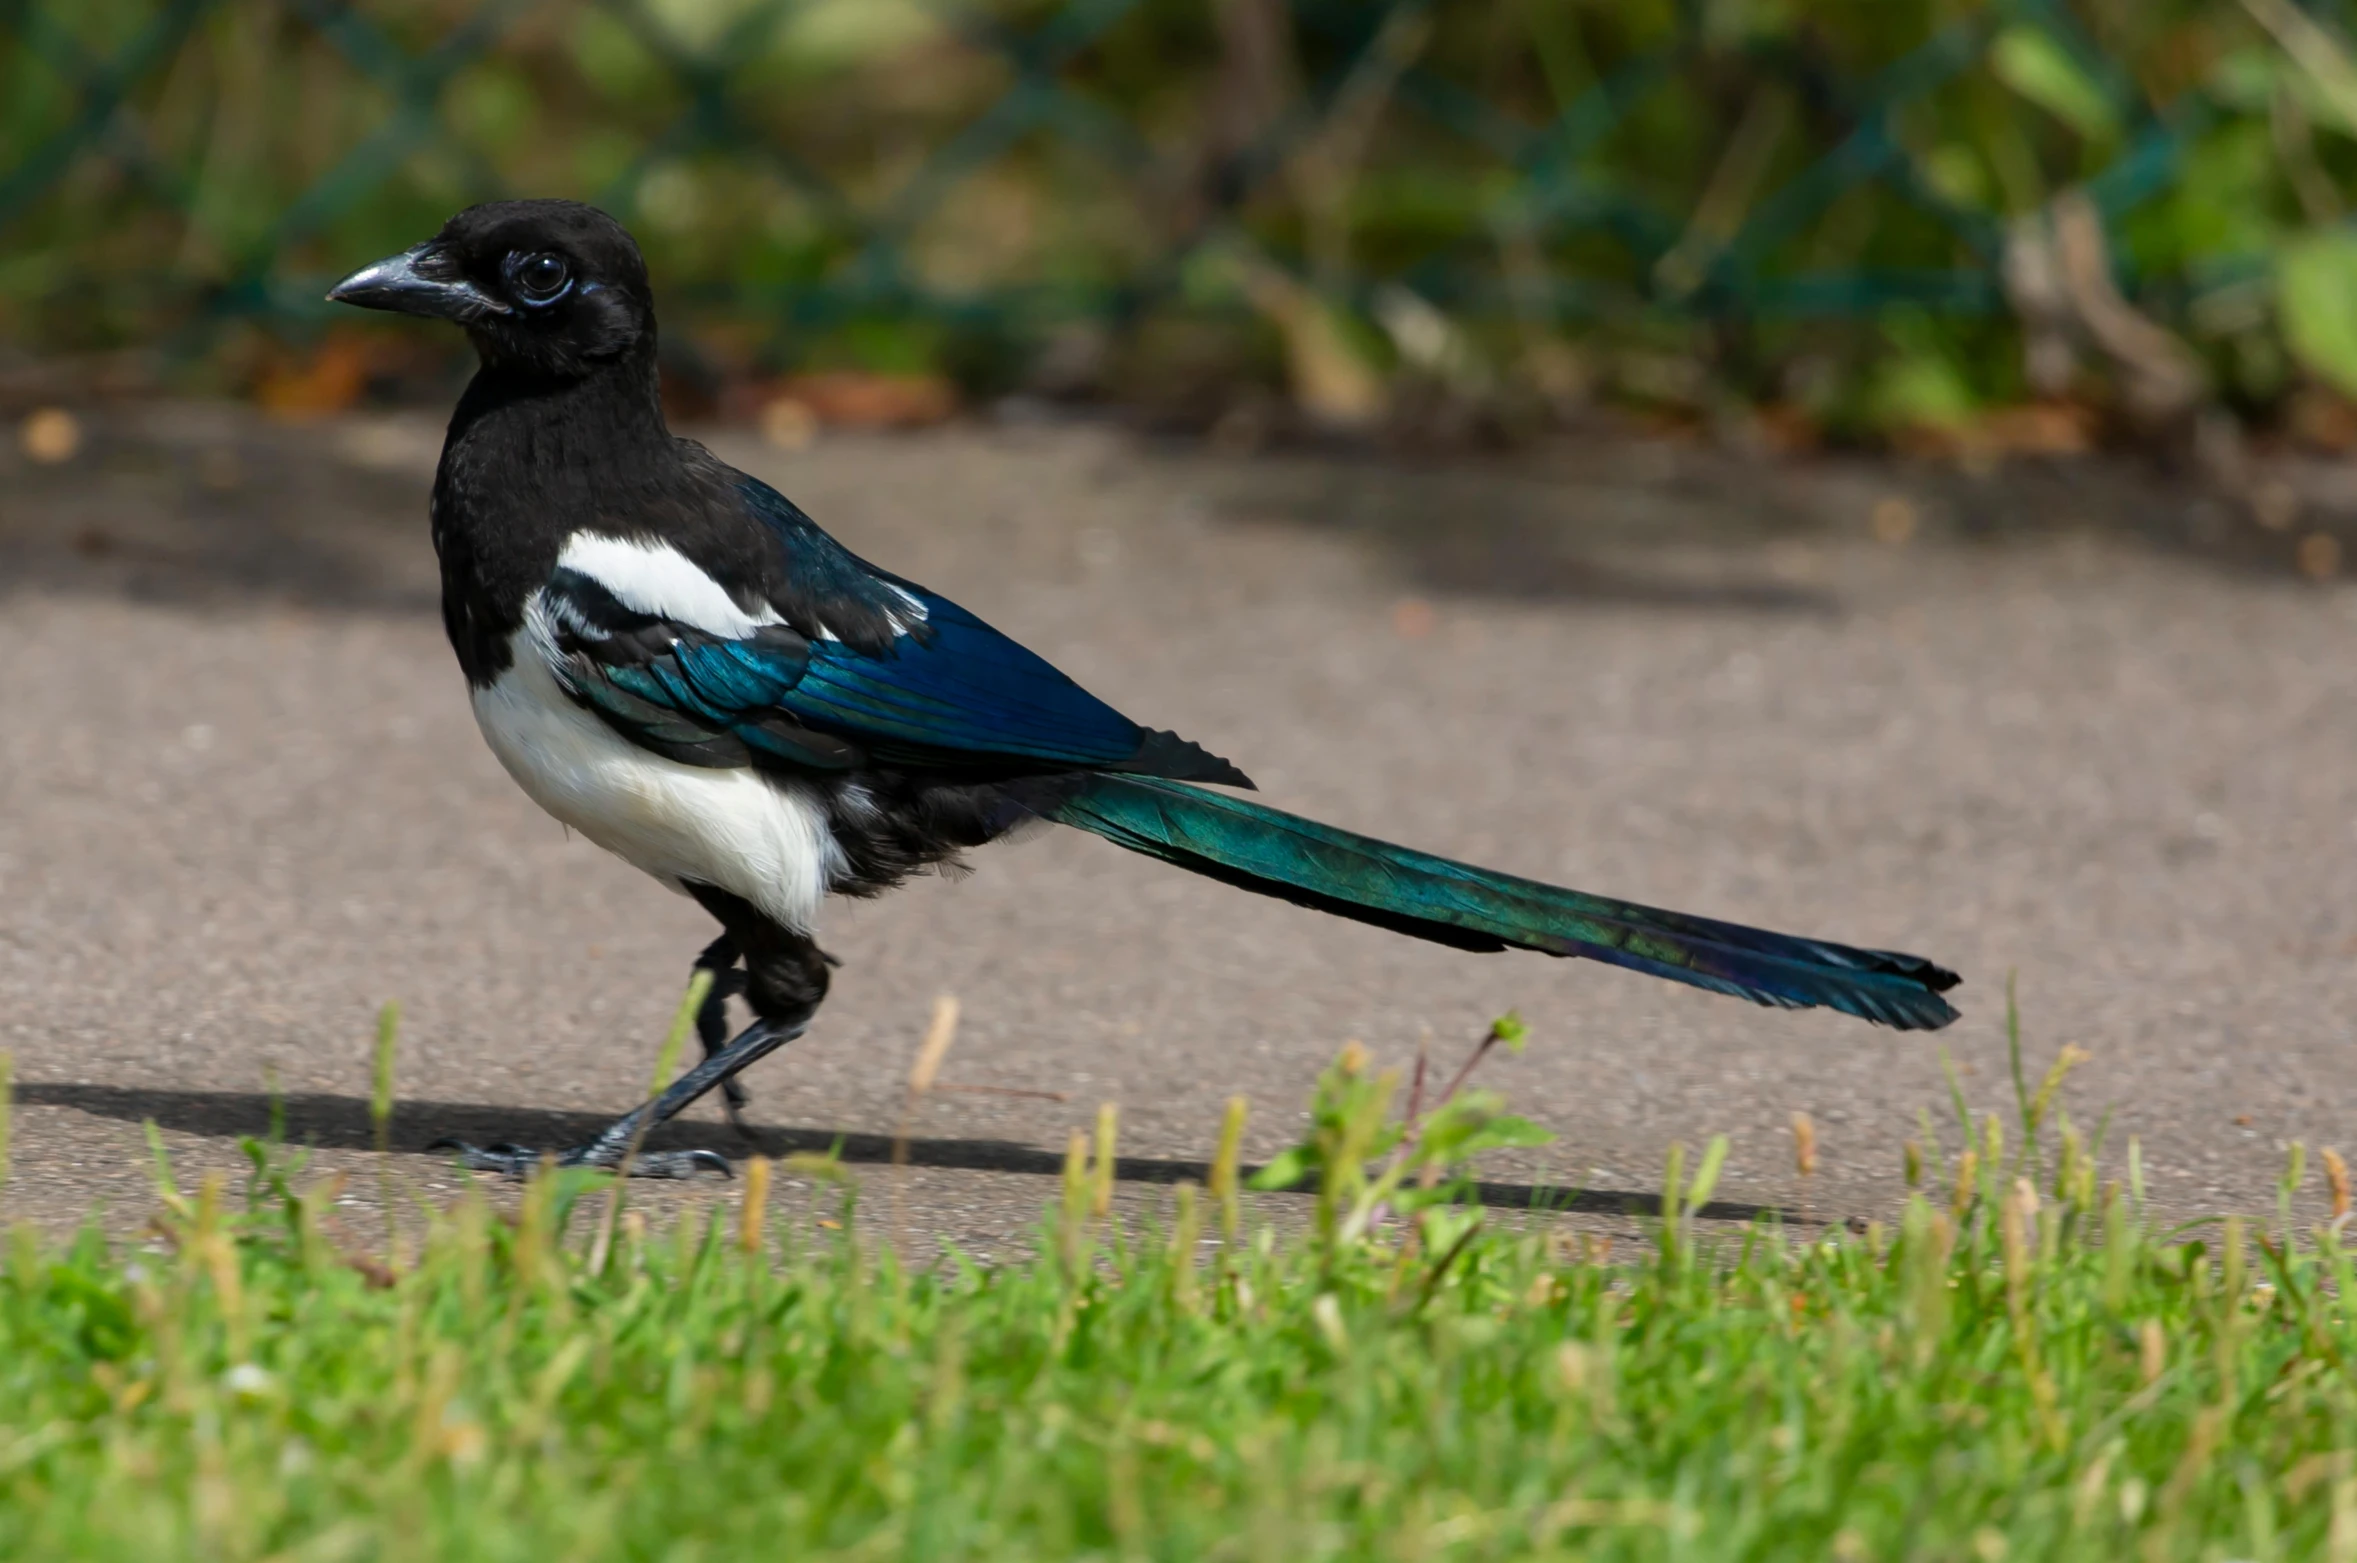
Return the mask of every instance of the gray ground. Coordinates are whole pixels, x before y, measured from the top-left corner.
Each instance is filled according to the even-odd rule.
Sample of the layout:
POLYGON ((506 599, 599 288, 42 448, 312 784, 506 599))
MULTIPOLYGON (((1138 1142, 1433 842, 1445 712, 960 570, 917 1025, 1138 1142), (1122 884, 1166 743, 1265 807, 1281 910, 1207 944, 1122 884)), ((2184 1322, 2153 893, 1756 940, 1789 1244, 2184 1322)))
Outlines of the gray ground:
MULTIPOLYGON (((1653 1191, 1670 1141, 1732 1138, 1722 1197, 1827 1218, 1889 1211, 1919 1106, 1948 1123, 1938 1048, 1951 1049, 1976 1107, 2005 1102, 2004 983, 2016 971, 2033 1066, 2070 1041, 2094 1054, 2067 1094, 2077 1117, 2141 1137, 2154 1195, 2178 1211, 2266 1207, 2287 1138, 2357 1146, 2357 762, 2357 594, 2170 546, 2218 519, 2165 481, 2104 469, 1972 479, 1858 465, 1774 466, 1682 447, 1603 443, 1500 466, 1417 469, 1301 458, 1217 459, 1089 430, 1039 428, 822 442, 794 456, 723 436, 722 453, 778 482, 862 552, 967 602, 1137 717, 1177 728, 1245 764, 1275 802, 1422 846, 1654 903, 1929 954, 1966 972, 1962 1024, 1932 1040, 1823 1015, 1772 1013, 1585 963, 1450 953, 1240 895, 1064 832, 987 850, 973 875, 835 911, 826 934, 846 965, 814 1034, 750 1076, 774 1148, 845 1144, 905 1227, 997 1252, 1024 1235, 1069 1130, 1116 1100, 1139 1202, 1209 1150, 1224 1097, 1250 1094, 1256 1154, 1285 1143, 1314 1074, 1349 1037, 1396 1062, 1427 1036, 1451 1060, 1497 1011, 1520 1008, 1535 1040, 1489 1078, 1561 1138, 1494 1176, 1583 1187, 1598 1210, 1653 1191), (964 1001, 951 1084, 921 1106, 905 1183, 882 1170, 915 1042, 937 992, 964 1001), (1907 545, 1874 542, 1867 517, 1893 493, 1912 497, 1924 524, 1907 545), (1786 1122, 1804 1108, 1821 1126, 1822 1170, 1797 1178, 1786 1122)), ((61 468, 0 456, 0 1032, 20 1081, 9 1212, 64 1223, 104 1200, 120 1222, 146 1208, 142 1118, 155 1118, 184 1167, 239 1164, 233 1137, 264 1127, 270 1073, 324 1163, 367 1169, 367 1036, 380 999, 407 1005, 397 1160, 418 1188, 456 1182, 422 1147, 440 1132, 560 1144, 633 1100, 705 926, 700 914, 539 816, 480 747, 434 613, 423 501, 438 431, 429 419, 273 427, 227 409, 159 407, 100 416, 84 454, 61 468)), ((735 1145, 705 1114, 677 1142, 735 1145)))

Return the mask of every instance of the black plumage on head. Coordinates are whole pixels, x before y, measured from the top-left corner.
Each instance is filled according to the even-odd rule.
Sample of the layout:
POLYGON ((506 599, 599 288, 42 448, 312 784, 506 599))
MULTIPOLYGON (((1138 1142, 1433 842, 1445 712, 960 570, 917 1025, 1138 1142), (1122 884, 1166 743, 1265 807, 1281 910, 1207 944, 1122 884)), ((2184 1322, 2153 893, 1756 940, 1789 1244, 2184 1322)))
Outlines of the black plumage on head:
POLYGON ((565 379, 583 377, 620 359, 642 359, 651 367, 658 334, 647 267, 635 241, 622 225, 595 207, 572 201, 546 199, 486 203, 458 212, 424 248, 416 268, 420 275, 462 286, 484 302, 462 322, 485 364, 565 379))

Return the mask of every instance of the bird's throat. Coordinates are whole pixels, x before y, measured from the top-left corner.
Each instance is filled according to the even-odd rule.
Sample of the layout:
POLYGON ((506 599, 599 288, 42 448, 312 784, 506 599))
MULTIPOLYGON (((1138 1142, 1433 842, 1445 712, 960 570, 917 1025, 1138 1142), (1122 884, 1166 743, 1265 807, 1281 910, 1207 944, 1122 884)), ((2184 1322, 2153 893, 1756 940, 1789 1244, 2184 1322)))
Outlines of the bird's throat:
POLYGON ((663 414, 655 355, 650 347, 602 363, 584 376, 554 376, 514 363, 486 359, 456 407, 446 447, 483 443, 528 469, 627 466, 668 447, 671 437, 663 414))
POLYGON ((652 351, 611 361, 587 376, 557 378, 487 361, 461 397, 446 437, 432 501, 433 538, 442 569, 445 625, 470 683, 482 688, 509 664, 509 645, 530 595, 546 582, 569 535, 656 510, 679 470, 678 448, 663 419, 652 351))

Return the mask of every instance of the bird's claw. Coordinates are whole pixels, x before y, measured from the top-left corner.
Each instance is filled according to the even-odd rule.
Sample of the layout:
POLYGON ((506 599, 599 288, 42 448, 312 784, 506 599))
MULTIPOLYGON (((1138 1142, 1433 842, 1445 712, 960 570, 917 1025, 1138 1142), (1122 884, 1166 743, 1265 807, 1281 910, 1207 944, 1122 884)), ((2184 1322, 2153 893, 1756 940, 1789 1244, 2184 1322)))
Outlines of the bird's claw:
MULTIPOLYGON (((558 1167, 584 1167, 617 1171, 626 1159, 624 1154, 594 1144, 552 1154, 508 1143, 480 1147, 453 1137, 435 1141, 428 1150, 452 1151, 467 1170, 525 1178, 546 1161, 558 1167)), ((727 1159, 712 1150, 698 1149, 675 1151, 643 1151, 627 1160, 628 1175, 638 1178, 686 1180, 708 1172, 733 1179, 733 1171, 727 1159)))
POLYGON ((723 1179, 734 1179, 733 1169, 727 1158, 714 1151, 699 1149, 674 1151, 642 1152, 628 1163, 629 1176, 644 1178, 690 1180, 708 1172, 715 1173, 723 1179))
POLYGON ((453 1151, 460 1165, 472 1171, 497 1173, 519 1177, 526 1176, 544 1160, 542 1154, 511 1143, 480 1146, 452 1137, 445 1137, 430 1143, 428 1152, 453 1151))
POLYGON ((714 1151, 699 1148, 679 1151, 643 1152, 629 1162, 630 1174, 635 1177, 691 1180, 704 1172, 712 1172, 724 1179, 733 1179, 733 1169, 727 1158, 714 1151))

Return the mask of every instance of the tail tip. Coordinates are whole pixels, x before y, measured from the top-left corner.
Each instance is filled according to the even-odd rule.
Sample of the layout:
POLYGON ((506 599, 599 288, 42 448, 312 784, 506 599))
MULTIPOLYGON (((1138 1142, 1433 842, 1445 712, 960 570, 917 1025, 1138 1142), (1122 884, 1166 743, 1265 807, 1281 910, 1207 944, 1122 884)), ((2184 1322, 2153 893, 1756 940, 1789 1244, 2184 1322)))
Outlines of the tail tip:
POLYGON ((1917 1003, 1895 1013, 1890 1022, 1895 1029, 1906 1031, 1934 1031, 1943 1029, 1960 1018, 1960 1011, 1938 995, 1945 989, 1934 989, 1925 991, 1917 1003))

